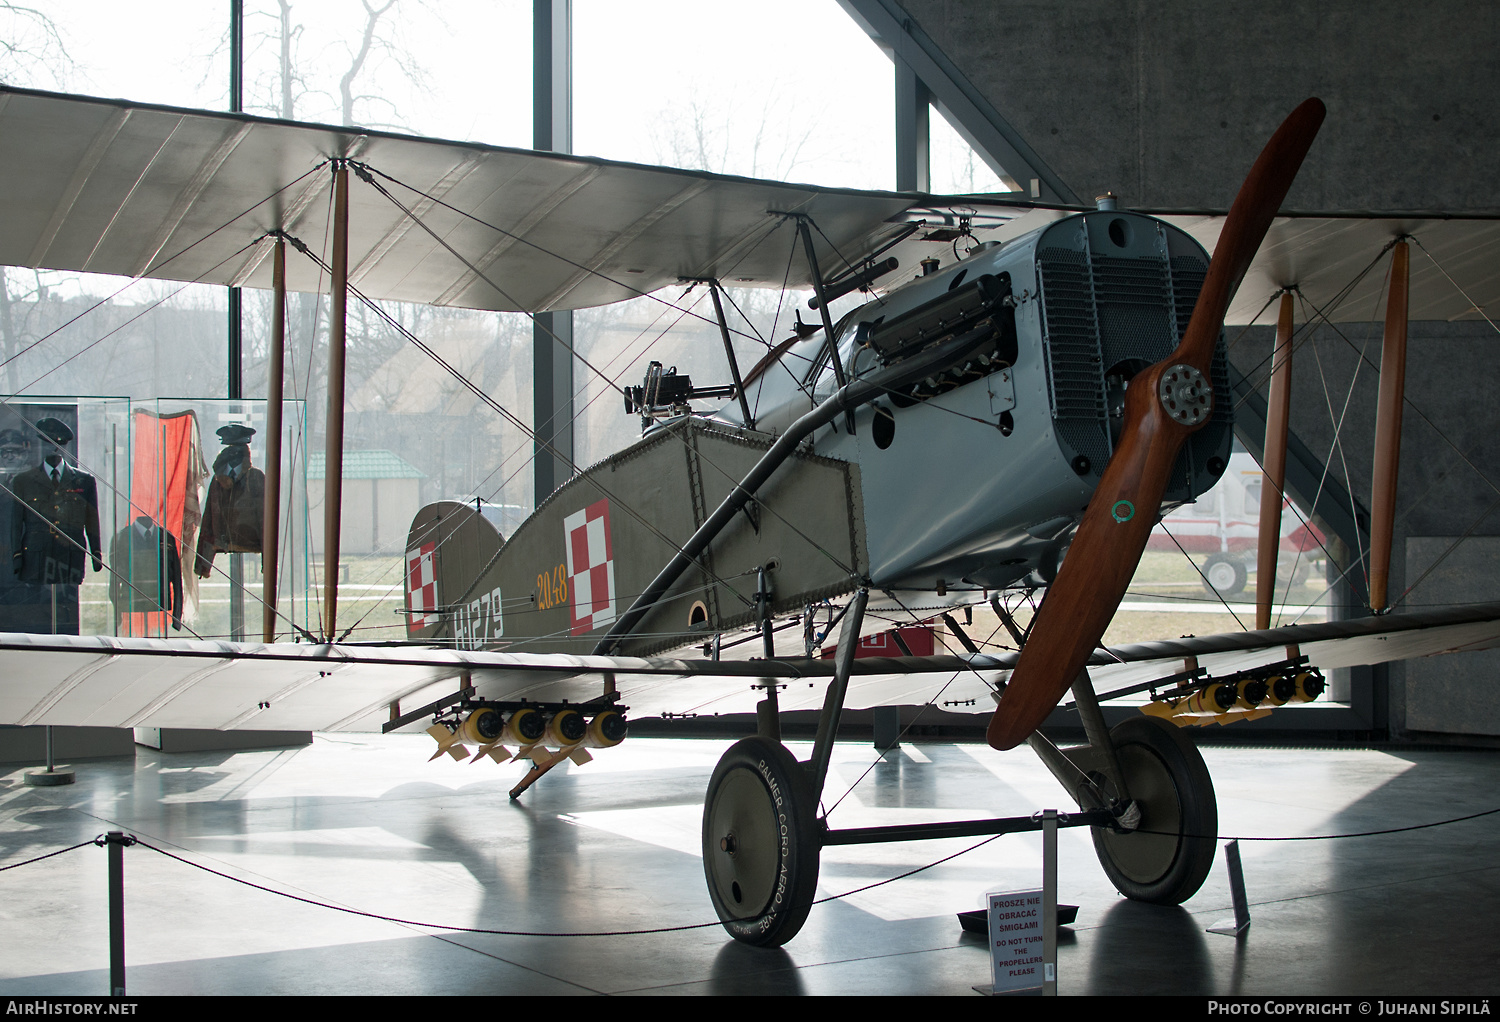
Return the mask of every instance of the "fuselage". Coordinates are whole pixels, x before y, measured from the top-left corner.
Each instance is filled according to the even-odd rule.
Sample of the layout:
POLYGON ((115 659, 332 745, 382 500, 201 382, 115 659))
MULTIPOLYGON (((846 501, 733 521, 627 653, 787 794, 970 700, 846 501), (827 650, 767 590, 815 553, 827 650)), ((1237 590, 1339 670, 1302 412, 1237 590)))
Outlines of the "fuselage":
MULTIPOLYGON (((837 378, 822 331, 784 346, 745 380, 750 423, 734 400, 712 414, 679 412, 653 423, 636 443, 579 473, 548 497, 513 535, 485 543, 457 538, 480 517, 435 504, 418 514, 408 545, 410 637, 477 647, 647 655, 756 625, 768 614, 794 613, 867 584, 891 592, 904 610, 921 609, 913 589, 948 599, 1051 580, 1113 449, 1118 412, 1131 376, 1173 352, 1189 319, 1209 258, 1185 233, 1144 215, 1102 211, 1075 215, 916 278, 844 316, 834 330, 845 384, 837 378)), ((1191 500, 1225 472, 1232 429, 1222 337, 1213 372, 1213 418, 1183 448, 1162 509, 1191 500)))

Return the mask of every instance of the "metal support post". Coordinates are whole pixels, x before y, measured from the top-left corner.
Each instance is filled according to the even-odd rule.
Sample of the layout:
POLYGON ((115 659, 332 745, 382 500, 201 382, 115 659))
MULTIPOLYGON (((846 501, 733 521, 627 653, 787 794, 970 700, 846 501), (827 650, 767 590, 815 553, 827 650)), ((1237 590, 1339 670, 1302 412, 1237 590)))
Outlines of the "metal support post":
MULTIPOLYGON (((765 686, 766 698, 757 704, 757 732, 760 736, 772 741, 780 742, 778 687, 775 678, 768 678, 765 686)), ((760 623, 764 653, 767 660, 775 659, 774 641, 771 612, 772 595, 765 567, 760 567, 758 574, 757 591, 755 597, 760 623)))
POLYGON ((136 843, 137 839, 120 831, 111 831, 93 843, 105 845, 108 850, 108 884, 110 963, 110 997, 121 997, 126 995, 124 940, 123 849, 136 843))
MULTIPOLYGON (((53 728, 50 724, 44 729, 45 755, 45 769, 29 771, 24 775, 24 784, 31 786, 57 786, 75 783, 75 772, 70 770, 59 771, 54 769, 53 728)), ((51 593, 52 634, 58 634, 57 583, 53 583, 49 586, 51 593)))
POLYGON ((1108 777, 1115 790, 1115 798, 1122 804, 1129 801, 1130 797, 1124 772, 1121 767, 1086 667, 1079 674, 1072 687, 1072 693, 1090 745, 1099 754, 1108 777))
POLYGON ((835 675, 829 684, 820 718, 811 760, 807 764, 810 771, 814 793, 820 797, 830 762, 853 662, 859 642, 863 615, 868 598, 868 589, 861 588, 854 595, 845 613, 835 659, 835 675))
MULTIPOLYGON (((571 311, 542 311, 533 316, 533 354, 534 506, 539 504, 573 474, 574 427, 573 316, 571 311)), ((533 147, 538 150, 570 154, 572 147, 571 120, 571 0, 533 0, 533 147)))
POLYGON ((876 750, 883 753, 899 749, 901 733, 900 710, 898 706, 877 706, 872 709, 873 743, 876 750))
POLYGON ((930 92, 911 67, 901 56, 893 54, 895 73, 896 187, 898 191, 930 192, 930 92))
POLYGON ((1042 815, 1043 829, 1043 959, 1042 996, 1055 996, 1057 992, 1056 982, 1057 934, 1057 846, 1058 814, 1056 810, 1045 810, 1042 815))

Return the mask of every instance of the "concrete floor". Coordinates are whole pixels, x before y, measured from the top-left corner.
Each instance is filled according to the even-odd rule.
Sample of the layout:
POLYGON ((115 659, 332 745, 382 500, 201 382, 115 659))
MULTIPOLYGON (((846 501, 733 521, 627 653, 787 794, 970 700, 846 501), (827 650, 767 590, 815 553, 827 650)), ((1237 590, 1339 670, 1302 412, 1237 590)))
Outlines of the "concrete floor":
MULTIPOLYGON (((405 919, 505 930, 627 930, 712 921, 699 858, 700 804, 709 774, 728 741, 633 739, 581 769, 556 770, 517 804, 506 796, 520 768, 427 760, 430 738, 323 736, 297 750, 164 754, 138 747, 136 757, 80 763, 74 787, 23 787, 20 769, 0 777, 0 866, 120 829, 207 866, 284 892, 405 919)), ((814 908, 802 933, 781 951, 734 944, 717 926, 658 935, 581 938, 498 936, 438 931, 330 911, 238 885, 138 847, 125 850, 127 979, 130 994, 746 994, 967 994, 990 979, 984 941, 961 935, 954 913, 981 906, 986 891, 1040 886, 1040 836, 1007 836, 923 874, 814 908)), ((1205 887, 1182 908, 1149 907, 1120 899, 1102 873, 1086 832, 1062 832, 1059 901, 1081 905, 1077 924, 1061 933, 1060 994, 1491 994, 1499 989, 1500 814, 1440 828, 1355 840, 1241 843, 1253 924, 1240 940, 1204 931, 1232 913, 1222 853, 1205 887)), ((1207 748, 1226 836, 1338 834, 1435 821, 1500 807, 1500 756, 1493 752, 1207 748)), ((1064 803, 1061 790, 1027 750, 1001 754, 979 745, 910 744, 881 758, 864 744, 838 747, 827 793, 831 800, 859 781, 831 817, 836 827, 1023 814, 1064 803)), ((106 852, 93 846, 0 874, 0 995, 103 994, 108 984, 106 852)), ((826 849, 820 895, 841 893, 933 861, 975 842, 962 840, 826 849)))

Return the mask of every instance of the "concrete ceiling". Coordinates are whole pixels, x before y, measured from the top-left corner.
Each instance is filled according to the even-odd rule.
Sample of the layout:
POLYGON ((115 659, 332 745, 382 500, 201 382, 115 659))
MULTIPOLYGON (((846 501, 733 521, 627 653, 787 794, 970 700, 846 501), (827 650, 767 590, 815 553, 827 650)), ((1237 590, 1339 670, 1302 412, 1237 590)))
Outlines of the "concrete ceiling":
POLYGON ((1227 207, 1246 169, 1281 119, 1301 100, 1316 94, 1328 105, 1329 118, 1287 203, 1287 208, 1478 211, 1500 207, 1492 168, 1500 161, 1499 117, 1493 98, 1500 90, 1500 7, 1481 0, 1415 5, 1387 0, 1267 0, 1202 3, 1185 0, 899 0, 908 14, 1057 174, 1081 197, 1113 189, 1128 206, 1227 207))

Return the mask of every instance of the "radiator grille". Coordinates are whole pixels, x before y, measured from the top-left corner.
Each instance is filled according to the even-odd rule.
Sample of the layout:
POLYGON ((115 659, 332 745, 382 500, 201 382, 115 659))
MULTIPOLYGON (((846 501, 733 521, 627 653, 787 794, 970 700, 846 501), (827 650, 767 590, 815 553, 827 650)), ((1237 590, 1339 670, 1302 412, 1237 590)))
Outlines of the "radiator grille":
MULTIPOLYGON (((1090 254, 1080 248, 1059 245, 1038 248, 1037 259, 1046 334, 1047 369, 1053 417, 1059 439, 1070 452, 1087 456, 1098 473, 1112 452, 1103 375, 1111 366, 1130 361, 1139 369, 1167 358, 1181 340, 1207 273, 1207 263, 1191 255, 1127 257, 1090 254)), ((1193 465, 1201 466, 1224 446, 1233 421, 1224 344, 1221 336, 1211 367, 1214 407, 1210 425, 1194 434, 1179 458, 1168 488, 1168 499, 1188 499, 1194 494, 1193 465)))
POLYGON ((1087 457, 1098 472, 1102 470, 1112 451, 1108 432, 1099 333, 1091 276, 1084 253, 1066 248, 1047 248, 1038 252, 1038 266, 1042 287, 1047 335, 1046 352, 1052 412, 1059 439, 1075 453, 1087 457))

